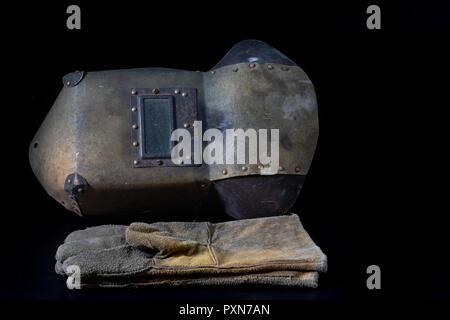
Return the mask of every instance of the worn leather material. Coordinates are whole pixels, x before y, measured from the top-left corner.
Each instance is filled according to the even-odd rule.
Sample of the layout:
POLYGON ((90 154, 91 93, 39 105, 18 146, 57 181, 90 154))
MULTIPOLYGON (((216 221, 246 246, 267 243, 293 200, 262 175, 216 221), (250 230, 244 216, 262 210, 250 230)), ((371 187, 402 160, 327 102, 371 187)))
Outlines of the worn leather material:
POLYGON ((76 265, 81 269, 81 286, 134 286, 164 284, 178 285, 191 284, 231 284, 254 283, 317 287, 318 272, 325 272, 327 268, 327 258, 321 250, 312 240, 303 227, 297 215, 282 216, 233 221, 214 224, 207 222, 160 222, 151 224, 141 223, 133 223, 129 226, 102 226, 76 231, 68 236, 65 241, 58 249, 56 256, 56 271, 61 274, 71 274, 68 270, 69 266, 76 265))

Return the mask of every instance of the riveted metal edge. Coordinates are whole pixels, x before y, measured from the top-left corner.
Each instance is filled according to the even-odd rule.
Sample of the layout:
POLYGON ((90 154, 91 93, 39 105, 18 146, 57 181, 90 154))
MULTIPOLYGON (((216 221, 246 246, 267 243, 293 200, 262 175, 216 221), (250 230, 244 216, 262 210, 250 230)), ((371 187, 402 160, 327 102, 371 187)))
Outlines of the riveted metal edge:
POLYGON ((64 183, 64 191, 68 194, 70 201, 70 206, 72 211, 81 216, 82 216, 82 212, 80 202, 80 196, 85 193, 88 189, 88 183, 84 177, 77 173, 72 173, 67 176, 64 183))
POLYGON ((191 132, 192 145, 194 142, 194 132, 193 124, 197 119, 198 115, 197 104, 197 88, 173 87, 175 88, 132 88, 130 92, 130 116, 131 122, 130 126, 131 130, 131 164, 133 168, 162 167, 184 167, 201 166, 193 163, 194 157, 193 150, 190 155, 190 159, 191 163, 181 163, 177 164, 172 162, 171 158, 143 158, 140 146, 142 146, 142 121, 141 117, 142 111, 142 107, 139 103, 141 96, 173 96, 175 107, 175 129, 182 128, 191 132))
MULTIPOLYGON (((312 85, 312 83, 304 71, 298 65, 285 65, 274 63, 268 63, 252 62, 254 63, 242 62, 244 63, 231 64, 215 69, 213 75, 219 75, 222 73, 230 73, 239 77, 244 75, 242 74, 253 72, 257 70, 268 73, 279 73, 283 74, 292 73, 292 76, 303 74, 304 78, 302 77, 296 80, 312 85)), ((259 164, 215 164, 210 166, 209 175, 211 181, 221 180, 235 177, 255 175, 269 175, 267 174, 261 174, 262 170, 268 167, 258 163, 259 164)), ((279 167, 273 175, 306 175, 312 162, 313 154, 310 160, 306 161, 302 161, 298 160, 293 157, 290 159, 279 159, 279 167)))
POLYGON ((78 71, 77 69, 77 71, 69 73, 64 76, 63 75, 62 81, 65 88, 69 88, 74 87, 80 83, 84 76, 86 72, 84 71, 78 71))

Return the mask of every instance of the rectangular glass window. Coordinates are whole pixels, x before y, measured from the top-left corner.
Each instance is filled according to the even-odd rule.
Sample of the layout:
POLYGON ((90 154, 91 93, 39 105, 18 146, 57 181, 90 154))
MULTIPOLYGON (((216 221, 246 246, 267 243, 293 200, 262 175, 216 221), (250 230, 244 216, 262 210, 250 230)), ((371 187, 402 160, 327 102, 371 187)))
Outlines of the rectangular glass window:
POLYGON ((171 96, 165 96, 167 97, 150 98, 144 97, 142 107, 142 136, 143 142, 141 146, 144 158, 170 158, 173 143, 170 140, 171 134, 174 128, 174 119, 173 102, 171 96))

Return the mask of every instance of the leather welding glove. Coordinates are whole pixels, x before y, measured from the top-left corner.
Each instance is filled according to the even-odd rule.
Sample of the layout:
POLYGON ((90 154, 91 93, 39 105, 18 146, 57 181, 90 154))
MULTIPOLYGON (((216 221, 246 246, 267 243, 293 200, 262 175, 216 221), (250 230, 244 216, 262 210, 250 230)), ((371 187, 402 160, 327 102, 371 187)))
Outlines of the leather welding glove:
POLYGON ((125 236, 126 226, 118 225, 103 225, 73 232, 67 236, 64 242, 58 249, 55 256, 56 260, 55 271, 59 274, 69 274, 72 272, 67 272, 68 267, 74 265, 80 267, 82 277, 89 277, 104 273, 107 274, 119 274, 136 272, 141 269, 145 269, 149 260, 154 255, 144 250, 140 250, 134 246, 126 244, 125 236))
POLYGON ((69 274, 68 267, 75 264, 80 268, 82 286, 113 286, 165 284, 177 285, 184 284, 218 284, 263 283, 317 287, 318 271, 326 271, 327 266, 326 257, 312 241, 304 229, 297 215, 285 216, 242 220, 213 224, 206 222, 163 222, 150 224, 134 223, 127 228, 123 226, 101 226, 75 232, 68 236, 64 244, 58 248, 56 270, 60 274, 69 274))

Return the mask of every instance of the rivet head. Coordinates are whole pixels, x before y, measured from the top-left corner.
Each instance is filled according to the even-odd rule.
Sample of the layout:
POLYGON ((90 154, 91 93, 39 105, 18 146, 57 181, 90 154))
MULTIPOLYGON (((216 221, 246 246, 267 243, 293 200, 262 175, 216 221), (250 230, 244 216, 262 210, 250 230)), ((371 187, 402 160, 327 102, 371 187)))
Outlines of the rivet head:
POLYGON ((180 92, 180 90, 179 89, 175 89, 174 92, 175 94, 179 94, 180 92))
POLYGON ((281 69, 283 71, 287 71, 290 69, 288 67, 284 66, 282 66, 281 69))
POLYGON ((135 147, 139 145, 140 144, 136 141, 133 141, 132 145, 133 143, 133 147, 134 145, 135 147))
POLYGON ((187 92, 183 92, 182 95, 184 97, 188 96, 188 93, 187 92))
POLYGON ((133 161, 134 165, 140 164, 139 163, 139 161, 137 160, 135 160, 133 161))
POLYGON ((78 188, 77 192, 78 190, 78 194, 79 193, 83 192, 83 189, 82 188, 78 188))
POLYGON ((162 160, 158 160, 155 162, 159 165, 162 165, 163 163, 163 161, 162 160))
POLYGON ((137 124, 133 124, 132 127, 132 128, 136 130, 137 128, 138 130, 138 125, 137 124))
POLYGON ((274 68, 273 66, 269 64, 267 67, 270 71, 271 70, 274 68))
POLYGON ((237 72, 239 69, 236 67, 235 66, 232 70, 233 72, 237 72))
POLYGON ((158 94, 160 92, 159 89, 156 88, 152 90, 153 95, 154 94, 158 94))
POLYGON ((279 169, 279 171, 284 171, 284 167, 280 166, 279 169))
POLYGON ((223 169, 222 172, 223 175, 225 175, 229 172, 225 169, 223 169))
POLYGON ((67 81, 66 84, 68 86, 70 86, 71 82, 69 81, 67 81))
POLYGON ((204 188, 208 185, 206 183, 202 183, 201 186, 201 188, 204 188))
POLYGON ((244 166, 240 169, 243 171, 247 171, 248 168, 245 166, 244 166))
POLYGON ((184 125, 184 128, 188 128, 189 126, 189 124, 188 123, 184 123, 183 127, 184 125))
POLYGON ((132 89, 131 92, 132 95, 136 95, 137 93, 138 92, 134 89, 132 89))
POLYGON ((214 71, 210 71, 211 74, 214 75, 216 71, 212 70, 214 71))
POLYGON ((68 184, 71 184, 72 182, 71 178, 70 180, 69 178, 67 181, 68 184))
POLYGON ((137 109, 136 107, 132 107, 131 109, 134 113, 135 111, 136 113, 137 109))
POLYGON ((196 70, 196 72, 202 72, 200 70, 196 70))
POLYGON ((300 167, 296 167, 295 170, 295 172, 300 172, 300 167))
POLYGON ((254 63, 250 63, 249 66, 251 68, 255 68, 256 66, 256 64, 254 63))

